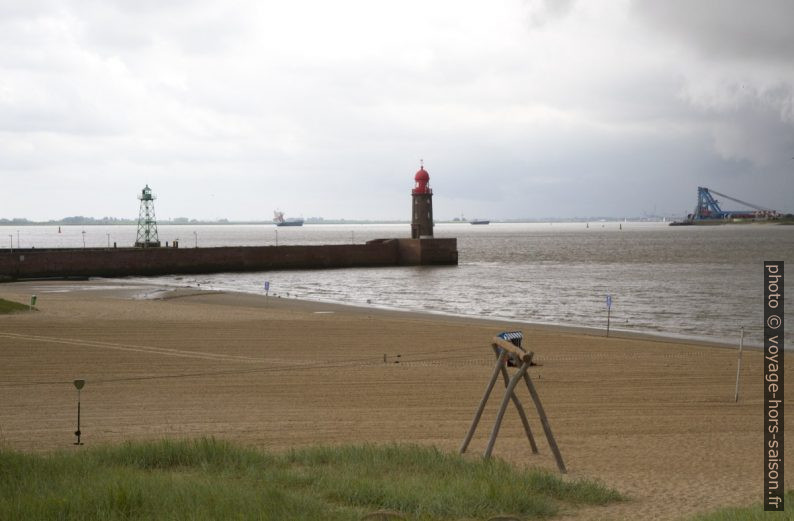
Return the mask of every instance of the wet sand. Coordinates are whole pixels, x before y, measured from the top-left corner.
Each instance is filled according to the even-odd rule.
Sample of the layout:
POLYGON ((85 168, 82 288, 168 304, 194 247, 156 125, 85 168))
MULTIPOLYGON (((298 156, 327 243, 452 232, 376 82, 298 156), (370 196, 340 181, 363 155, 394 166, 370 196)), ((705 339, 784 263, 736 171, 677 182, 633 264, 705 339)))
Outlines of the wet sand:
MULTIPOLYGON (((31 282, 0 285, 0 297, 25 302, 33 292, 38 295, 38 312, 0 316, 0 442, 6 447, 29 451, 73 449, 76 409, 75 378, 87 380, 82 393, 82 432, 86 445, 166 437, 213 436, 273 450, 318 443, 411 442, 435 445, 450 451, 458 450, 494 365, 489 339, 506 328, 524 330, 526 347, 536 353, 532 374, 571 476, 597 478, 631 497, 629 503, 572 512, 569 519, 677 519, 719 507, 760 502, 762 491, 762 353, 744 351, 740 403, 733 403, 737 350, 636 335, 606 338, 601 333, 485 320, 397 312, 247 295, 90 282, 31 282)), ((493 454, 516 464, 556 468, 525 387, 519 390, 541 451, 532 455, 514 408, 509 409, 493 454)), ((485 448, 501 394, 498 387, 468 452, 477 458, 485 448)), ((792 363, 785 372, 792 382, 792 363)), ((791 435, 785 451, 791 453, 791 435)))

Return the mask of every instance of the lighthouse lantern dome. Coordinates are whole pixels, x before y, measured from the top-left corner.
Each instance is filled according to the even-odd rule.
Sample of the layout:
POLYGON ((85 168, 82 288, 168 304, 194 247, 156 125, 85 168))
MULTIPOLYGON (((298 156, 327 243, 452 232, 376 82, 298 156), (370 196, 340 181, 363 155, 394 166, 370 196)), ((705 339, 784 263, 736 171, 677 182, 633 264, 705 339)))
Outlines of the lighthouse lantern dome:
POLYGON ((415 182, 415 186, 412 192, 415 194, 428 194, 433 193, 429 186, 429 175, 422 165, 416 173, 414 177, 415 182))

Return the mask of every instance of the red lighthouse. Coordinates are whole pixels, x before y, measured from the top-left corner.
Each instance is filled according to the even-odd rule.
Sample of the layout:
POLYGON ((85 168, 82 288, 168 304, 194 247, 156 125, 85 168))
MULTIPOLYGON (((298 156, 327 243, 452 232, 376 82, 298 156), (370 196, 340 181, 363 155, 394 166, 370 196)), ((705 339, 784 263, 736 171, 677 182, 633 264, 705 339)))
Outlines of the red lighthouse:
POLYGON ((429 186, 429 174, 424 168, 422 163, 414 178, 415 182, 415 186, 412 191, 413 206, 412 211, 412 224, 411 226, 412 238, 415 239, 433 236, 432 194, 432 190, 429 186))

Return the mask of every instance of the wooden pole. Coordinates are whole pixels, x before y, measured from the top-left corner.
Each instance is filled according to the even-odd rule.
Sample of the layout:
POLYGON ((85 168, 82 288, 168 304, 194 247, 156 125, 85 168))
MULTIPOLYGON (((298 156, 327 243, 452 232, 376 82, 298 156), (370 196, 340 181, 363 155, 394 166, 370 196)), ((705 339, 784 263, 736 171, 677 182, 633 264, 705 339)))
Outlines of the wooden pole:
POLYGON ((495 384, 500 371, 503 367, 504 361, 504 355, 499 351, 491 378, 482 397, 472 422, 464 440, 460 448, 460 453, 464 454, 475 432, 489 397, 495 384))
MULTIPOLYGON (((515 393, 510 396, 518 412, 531 447, 533 454, 538 454, 538 449, 522 404, 515 393)), ((501 367, 501 371, 503 378, 505 387, 509 386, 509 375, 503 364, 501 367)), ((494 350, 499 354, 498 348, 494 347, 494 350)), ((530 359, 530 365, 531 363, 531 357, 530 359)))
POLYGON ((511 342, 504 340, 498 337, 494 337, 492 341, 492 347, 499 348, 507 354, 515 357, 515 359, 523 361, 531 360, 531 354, 526 352, 512 344, 511 342))
POLYGON ((737 403, 739 398, 739 391, 740 375, 742 360, 743 341, 744 335, 744 327, 741 327, 740 334, 740 340, 738 352, 738 359, 736 379, 735 390, 735 403, 737 403))
POLYGON ((74 432, 78 440, 73 444, 78 445, 84 445, 81 441, 81 433, 80 424, 81 408, 80 391, 78 388, 78 396, 77 419, 77 430, 74 432))
POLYGON ((610 324, 611 306, 608 306, 607 328, 606 332, 606 336, 609 337, 610 324))
POLYGON ((551 428, 537 392, 528 374, 524 371, 522 374, 539 415, 545 435, 555 458, 558 468, 561 473, 567 473, 562 457, 553 435, 551 428))
POLYGON ((524 361, 516 374, 511 379, 508 385, 497 416, 484 456, 486 459, 490 458, 507 406, 517 384, 521 377, 526 375, 526 372, 529 366, 529 361, 524 361))

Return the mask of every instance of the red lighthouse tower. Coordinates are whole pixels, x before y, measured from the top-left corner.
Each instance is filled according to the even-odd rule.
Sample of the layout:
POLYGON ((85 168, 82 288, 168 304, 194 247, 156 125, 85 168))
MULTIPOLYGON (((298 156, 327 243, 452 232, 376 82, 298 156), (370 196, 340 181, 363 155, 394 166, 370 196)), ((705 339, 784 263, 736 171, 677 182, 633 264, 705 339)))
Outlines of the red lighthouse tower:
POLYGON ((429 185, 429 175, 423 166, 423 162, 420 162, 420 168, 415 175, 415 186, 412 191, 412 197, 413 201, 411 230, 413 239, 428 237, 433 237, 432 191, 429 185))

